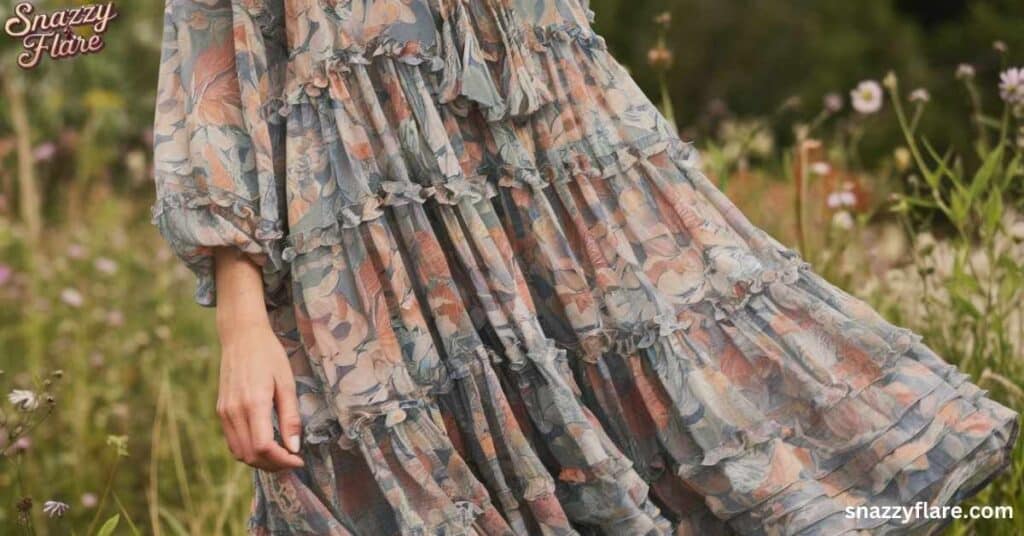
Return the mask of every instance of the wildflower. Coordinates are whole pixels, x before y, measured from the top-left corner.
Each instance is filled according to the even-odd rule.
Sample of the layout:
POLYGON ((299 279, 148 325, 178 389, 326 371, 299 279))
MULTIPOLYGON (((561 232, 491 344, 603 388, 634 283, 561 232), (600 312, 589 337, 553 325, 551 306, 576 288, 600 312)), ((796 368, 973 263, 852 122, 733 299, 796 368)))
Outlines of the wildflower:
POLYGON ((46 142, 36 147, 33 151, 33 156, 36 161, 47 161, 52 159, 55 155, 57 151, 56 146, 53 142, 46 142))
POLYGON ((1004 54, 1009 50, 1005 42, 1000 40, 998 40, 993 42, 993 48, 997 53, 1004 54))
POLYGON ((85 255, 85 249, 82 245, 75 243, 68 245, 67 252, 67 257, 74 259, 82 259, 85 255))
POLYGON ((840 211, 835 213, 832 219, 832 225, 837 228, 843 230, 849 230, 853 228, 854 222, 852 215, 847 211, 840 211))
POLYGON ((895 213, 901 213, 909 211, 909 204, 904 196, 897 193, 890 193, 887 199, 890 205, 889 210, 895 213))
POLYGON ((88 492, 81 495, 80 501, 83 507, 88 509, 96 507, 98 503, 98 496, 94 493, 88 492))
POLYGON ((673 60, 672 52, 666 47, 662 45, 659 45, 652 48, 648 52, 648 63, 655 69, 667 69, 671 64, 673 60))
POLYGON ((957 66, 956 72, 956 78, 963 80, 969 80, 974 78, 976 74, 975 68, 971 65, 966 63, 962 63, 957 66))
POLYGON ((135 150, 127 153, 124 158, 125 168, 129 171, 130 175, 133 179, 140 180, 146 174, 146 154, 139 150, 135 150))
POLYGON ((81 307, 84 302, 84 298, 80 292, 72 288, 66 288, 61 291, 60 298, 62 302, 72 307, 81 307))
POLYGON ((1007 103, 1013 105, 1024 103, 1024 68, 1017 67, 1008 69, 1000 74, 1000 84, 999 86, 1001 98, 1007 103))
POLYGON ((810 167, 810 171, 816 175, 822 176, 826 176, 831 173, 832 169, 829 163, 822 161, 813 163, 810 167))
POLYGON ((881 109, 883 96, 882 89, 878 82, 871 80, 867 80, 861 82, 855 89, 851 91, 851 106, 858 112, 862 114, 872 114, 877 112, 881 109))
POLYGON ((68 504, 58 501, 50 500, 44 503, 42 510, 49 518, 62 517, 66 514, 70 507, 68 504))
POLYGON ((851 190, 844 190, 837 192, 833 192, 827 196, 826 203, 829 209, 836 209, 846 207, 851 207, 856 205, 856 196, 851 190))
POLYGON ((914 102, 925 103, 930 101, 930 94, 925 88, 919 88, 914 90, 910 93, 908 98, 910 102, 914 102))
POLYGON ((113 327, 119 327, 123 326, 124 322, 124 317, 123 313, 119 310, 110 310, 106 315, 105 319, 108 326, 113 327))
POLYGON ((8 395, 8 399, 18 410, 26 412, 31 412, 38 408, 39 402, 38 396, 32 391, 15 389, 8 395))
POLYGON ((95 352, 90 355, 89 359, 89 363, 91 367, 98 369, 103 367, 105 363, 104 355, 98 352, 95 352))
POLYGON ((894 150, 893 156, 897 167, 900 171, 905 171, 910 168, 912 156, 909 150, 904 147, 899 147, 894 150))
POLYGON ((94 262, 94 267, 100 272, 107 275, 112 275, 117 272, 118 266, 116 262, 106 257, 99 257, 94 262))
POLYGON ((671 21, 671 12, 666 11, 661 13, 654 17, 654 23, 666 28, 670 25, 671 21))
POLYGON ((128 452, 127 448, 128 440, 128 436, 119 436, 109 435, 106 442, 108 446, 114 447, 117 452, 118 456, 128 456, 128 452))
POLYGON ((32 439, 28 436, 21 436, 12 444, 11 448, 14 453, 22 452, 26 451, 32 447, 32 439))
POLYGON ((4 285, 9 281, 10 281, 13 275, 13 269, 9 266, 4 264, 0 264, 0 286, 4 285))
POLYGON ((823 99, 824 109, 831 113, 837 113, 843 109, 843 99, 841 95, 833 92, 826 95, 823 99))

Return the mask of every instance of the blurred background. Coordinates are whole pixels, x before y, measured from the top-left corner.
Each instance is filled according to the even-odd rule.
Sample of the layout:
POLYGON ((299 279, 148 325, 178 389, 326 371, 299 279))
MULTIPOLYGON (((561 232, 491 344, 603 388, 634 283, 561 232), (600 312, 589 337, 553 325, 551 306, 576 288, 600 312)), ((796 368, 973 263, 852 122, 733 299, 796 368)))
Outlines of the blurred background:
MULTIPOLYGON (((873 0, 591 0, 598 30, 647 94, 702 152, 706 171, 754 222, 799 251, 828 279, 875 305, 885 316, 924 335, 925 341, 1010 407, 1024 411, 1024 315, 1020 304, 1024 285, 1024 163, 1024 74, 1012 70, 1024 64, 1024 3, 1019 0, 873 0)), ((249 505, 250 472, 229 457, 215 417, 217 350, 210 311, 192 304, 192 275, 173 257, 150 224, 152 124, 163 2, 120 2, 102 53, 61 61, 46 60, 31 72, 14 66, 20 43, 0 34, 0 389, 0 534, 241 534, 249 505)), ((971 503, 1016 506, 1015 520, 956 522, 948 534, 1024 535, 1024 447, 1018 445, 1011 470, 971 503)), ((82 3, 55 0, 33 2, 43 10, 82 3)), ((0 0, 0 21, 10 17, 15 1, 0 0)))

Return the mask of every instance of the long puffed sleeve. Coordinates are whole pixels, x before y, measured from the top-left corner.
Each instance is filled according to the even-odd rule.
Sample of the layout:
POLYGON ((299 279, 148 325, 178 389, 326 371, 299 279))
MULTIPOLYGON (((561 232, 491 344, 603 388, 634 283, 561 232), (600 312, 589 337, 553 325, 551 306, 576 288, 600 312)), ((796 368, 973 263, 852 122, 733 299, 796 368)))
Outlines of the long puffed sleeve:
POLYGON ((257 112, 261 106, 259 88, 266 89, 266 68, 255 69, 241 47, 249 46, 246 33, 252 30, 251 20, 235 21, 230 0, 166 0, 162 48, 154 126, 154 168, 157 198, 152 208, 153 222, 171 247, 198 277, 195 299, 200 305, 213 306, 216 302, 212 252, 215 246, 237 247, 262 267, 267 305, 274 305, 283 283, 286 267, 281 258, 284 224, 280 167, 273 154, 273 128, 257 112))

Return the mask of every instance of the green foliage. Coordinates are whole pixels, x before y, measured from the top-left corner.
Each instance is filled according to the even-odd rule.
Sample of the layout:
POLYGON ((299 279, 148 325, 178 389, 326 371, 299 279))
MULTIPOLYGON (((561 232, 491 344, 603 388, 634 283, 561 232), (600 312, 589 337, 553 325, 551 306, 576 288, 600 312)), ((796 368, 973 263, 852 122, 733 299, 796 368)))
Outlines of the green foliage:
MULTIPOLYGON (((933 230, 930 219, 940 215, 953 229, 947 243, 952 267, 947 277, 935 277, 934 260, 923 258, 934 251, 915 250, 913 258, 925 293, 920 297, 929 317, 942 318, 942 326, 933 319, 917 322, 932 345, 982 384, 1019 409, 1024 406, 1024 364, 1020 359, 1024 349, 1021 302, 1024 295, 1024 256, 1019 245, 1024 236, 1015 236, 1013 226, 1024 222, 1017 222, 1024 200, 1012 193, 1019 192, 1024 173, 1024 148, 1015 144, 1014 123, 1024 124, 1024 112, 1003 104, 1000 120, 982 126, 975 144, 977 165, 973 170, 951 150, 941 154, 916 129, 917 121, 908 118, 896 76, 890 73, 885 82, 905 140, 923 181, 918 187, 896 198, 895 210, 912 237, 933 230), (909 210, 910 206, 923 206, 936 210, 919 214, 909 210)), ((977 502, 983 504, 1021 504, 1020 478, 986 489, 977 502)), ((1018 518, 998 528, 1018 534, 1024 533, 1024 520, 1018 518)), ((1021 448, 1017 447, 1014 466, 1019 470, 1022 464, 1021 448)), ((967 532, 969 527, 957 525, 954 532, 967 532)), ((921 114, 924 103, 918 103, 915 117, 921 114)))
MULTIPOLYGON (((675 56, 668 78, 669 91, 675 103, 676 121, 688 136, 703 140, 714 136, 722 116, 769 116, 780 103, 797 96, 806 115, 818 112, 822 95, 832 92, 844 93, 861 79, 877 77, 894 68, 912 86, 925 86, 934 94, 936 104, 923 128, 940 145, 967 146, 972 133, 948 126, 958 122, 967 103, 950 76, 961 62, 977 65, 979 75, 990 76, 1001 66, 990 51, 994 40, 1003 40, 1012 53, 1024 52, 1024 3, 1007 0, 985 0, 966 3, 961 16, 925 27, 913 14, 899 10, 899 2, 876 2, 764 0, 754 1, 685 0, 590 0, 596 15, 595 26, 607 39, 616 56, 633 68, 635 78, 649 96, 659 94, 659 72, 645 67, 648 49, 656 45, 656 33, 636 28, 653 28, 652 19, 664 10, 673 17, 666 45, 675 56)), ((895 124, 878 125, 862 149, 868 162, 878 162, 901 137, 895 124)), ((791 133, 786 128, 775 133, 784 137, 791 133)), ((990 91, 985 96, 990 103, 995 95, 990 91)))
MULTIPOLYGON (((215 411, 217 369, 211 311, 195 306, 190 293, 194 277, 180 265, 145 219, 144 205, 113 199, 93 207, 87 214, 89 229, 51 229, 44 244, 28 244, 20 228, 0 216, 0 267, 14 270, 0 290, 0 370, 7 371, 0 379, 4 397, 15 387, 43 391, 35 377, 48 377, 47 371, 63 368, 51 416, 31 433, 31 444, 15 458, 0 457, 0 534, 21 534, 14 505, 24 495, 34 498, 33 520, 37 534, 65 534, 71 526, 80 534, 92 535, 115 514, 119 514, 117 534, 156 533, 155 524, 166 534, 244 534, 252 478, 244 466, 236 463, 224 447, 215 411), (47 519, 38 506, 50 498, 72 505, 63 519, 47 519), (15 485, 14 462, 19 463, 23 486, 15 485)), ((10 428, 0 425, 0 444, 10 444, 10 428)))

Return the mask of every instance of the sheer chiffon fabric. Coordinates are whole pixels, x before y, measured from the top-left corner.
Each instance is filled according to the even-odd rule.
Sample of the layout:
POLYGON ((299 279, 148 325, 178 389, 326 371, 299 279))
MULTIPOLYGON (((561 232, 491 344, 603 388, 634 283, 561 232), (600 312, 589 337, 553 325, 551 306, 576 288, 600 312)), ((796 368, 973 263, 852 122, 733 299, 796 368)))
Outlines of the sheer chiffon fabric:
POLYGON ((679 138, 594 32, 586 0, 167 0, 155 124, 156 226, 197 277, 196 302, 213 307, 212 247, 235 246, 262 266, 268 310, 295 372, 304 427, 303 470, 256 473, 250 532, 257 535, 802 534, 929 532, 934 520, 907 524, 846 517, 849 505, 957 504, 1005 468, 1019 419, 929 349, 916 334, 888 323, 867 305, 820 278, 793 252, 756 227, 700 172, 697 152, 679 138))

